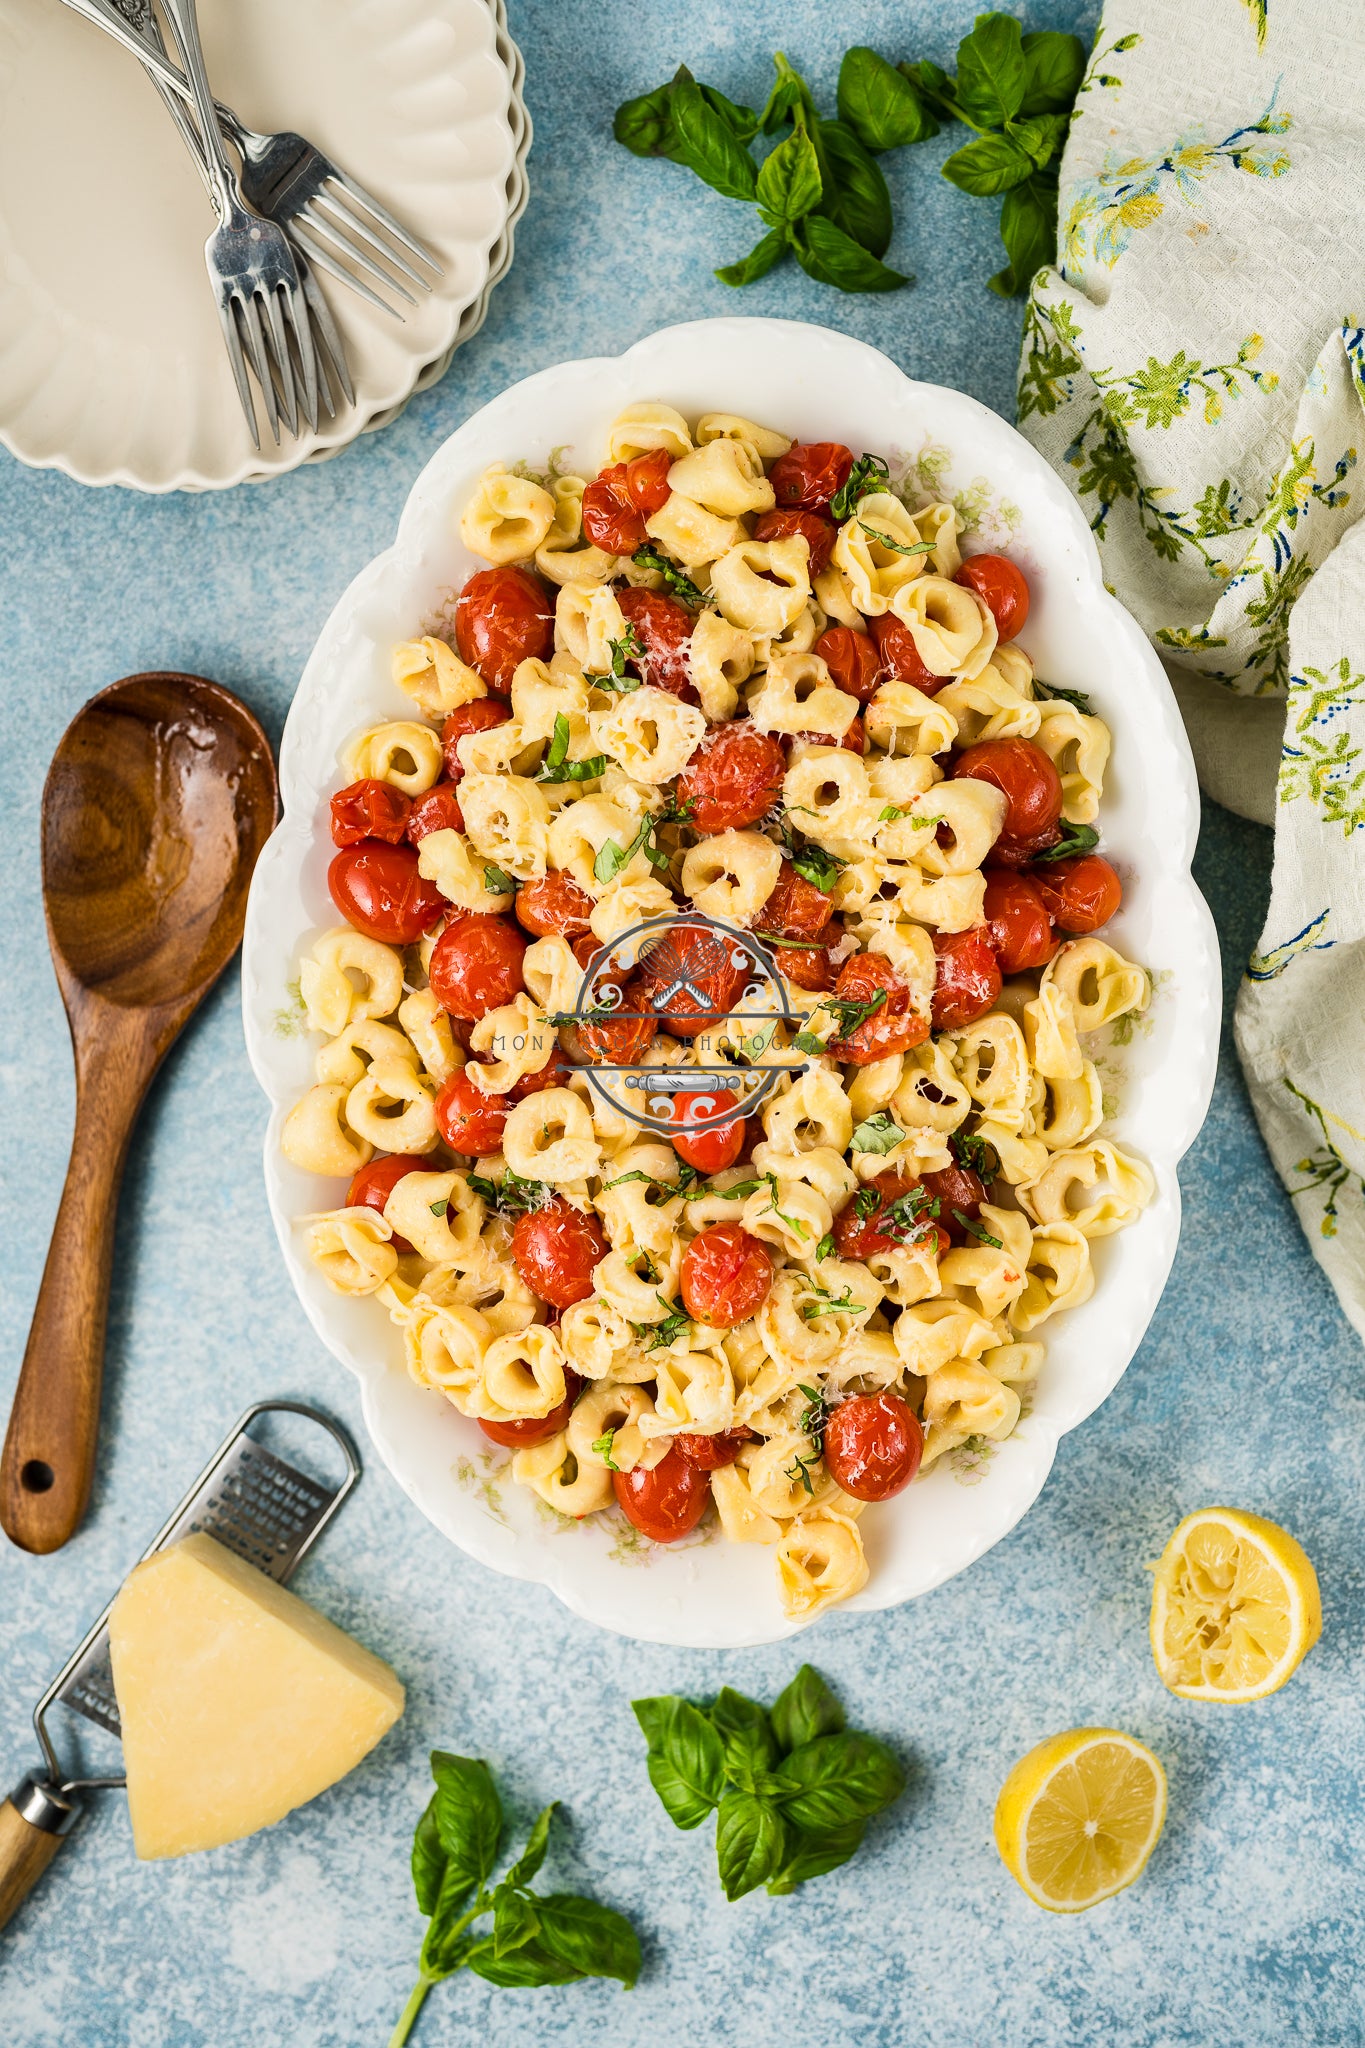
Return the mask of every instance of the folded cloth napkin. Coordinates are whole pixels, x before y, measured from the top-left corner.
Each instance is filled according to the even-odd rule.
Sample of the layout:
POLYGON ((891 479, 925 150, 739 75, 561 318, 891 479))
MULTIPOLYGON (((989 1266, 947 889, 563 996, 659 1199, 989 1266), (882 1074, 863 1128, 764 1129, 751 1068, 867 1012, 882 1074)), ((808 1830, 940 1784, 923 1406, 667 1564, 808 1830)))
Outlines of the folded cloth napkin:
POLYGON ((1101 549, 1106 580, 1147 630, 1177 688, 1206 791, 1275 827, 1274 870, 1267 924, 1238 996, 1237 1041, 1260 1126, 1317 1255, 1355 1328, 1365 1337, 1365 528, 1365 472, 1355 473, 1365 431, 1365 239, 1360 232, 1365 4, 1357 0, 1109 0, 1070 131, 1061 172, 1058 266, 1039 272, 1027 311, 1019 390, 1019 423, 1075 491, 1101 549))

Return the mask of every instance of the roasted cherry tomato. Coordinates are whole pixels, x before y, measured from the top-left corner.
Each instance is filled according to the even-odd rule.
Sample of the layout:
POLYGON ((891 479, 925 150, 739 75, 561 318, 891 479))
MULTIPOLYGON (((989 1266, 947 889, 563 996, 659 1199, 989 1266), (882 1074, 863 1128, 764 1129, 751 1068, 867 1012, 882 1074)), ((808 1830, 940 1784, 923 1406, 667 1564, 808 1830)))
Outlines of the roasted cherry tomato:
MULTIPOLYGON (((395 1185, 410 1172, 431 1172, 432 1162, 421 1155, 390 1155, 373 1159, 358 1171, 350 1183, 346 1199, 347 1208, 364 1206, 383 1214, 385 1204, 395 1185)), ((414 1250, 409 1241, 399 1234, 394 1234, 390 1241, 395 1251, 402 1255, 414 1250)))
POLYGON ((771 934, 795 938, 814 938, 823 932, 833 915, 834 898, 799 874, 789 860, 783 860, 776 883, 755 918, 755 929, 761 935, 771 934))
POLYGON ((447 775, 451 782, 458 783, 466 771, 458 753, 458 741, 468 734, 491 729, 510 720, 511 715, 504 700, 498 697, 484 697, 459 706, 446 717, 442 729, 442 743, 447 775))
POLYGON ((753 537, 756 541, 765 542, 800 534, 806 538, 809 546, 809 572, 812 579, 828 567, 834 543, 839 530, 834 521, 815 511, 796 507, 779 507, 761 515, 755 523, 753 537))
POLYGON ((531 1094, 566 1085, 577 1069, 556 1044, 544 1068, 525 1074, 508 1090, 508 1099, 513 1102, 519 1101, 531 1094))
POLYGON ((948 1247, 949 1235, 933 1213, 934 1198, 921 1188, 919 1182, 891 1171, 880 1174, 858 1191, 836 1215, 832 1231, 840 1257, 856 1260, 903 1249, 928 1240, 935 1242, 936 1255, 948 1247))
POLYGON ((937 979, 932 1001, 932 1019, 935 1029, 958 1029, 990 1011, 1003 987, 1000 963, 991 944, 987 926, 983 925, 953 933, 936 932, 932 938, 937 959, 937 979))
POLYGON ((1028 617, 1030 601, 1029 587, 1023 574, 1009 558, 991 554, 979 554, 964 561, 954 580, 976 592, 993 614, 1000 641, 1011 641, 1022 628, 1028 617))
POLYGON ((985 878, 984 914, 989 937, 1003 974, 1011 975, 1043 966, 1055 955, 1058 943, 1043 894, 1031 876, 1017 874, 1007 869, 986 869, 985 878))
POLYGON ((842 444, 822 442, 808 444, 796 443, 773 463, 768 475, 779 507, 824 511, 849 477, 853 466, 852 451, 842 444))
POLYGON ((451 1016, 475 1020, 508 1003, 523 989, 522 962, 526 947, 525 937, 514 923, 495 914, 465 913, 453 917, 433 947, 428 973, 430 985, 440 1004, 451 1016))
POLYGON ((449 906, 436 885, 420 877, 417 852, 410 846, 367 840, 337 852, 328 869, 328 886, 333 902, 345 919, 365 936, 390 945, 407 945, 415 942, 438 922, 449 906))
POLYGON ((452 1150, 463 1155, 478 1158, 489 1157, 499 1150, 511 1104, 510 1096, 486 1092, 473 1081, 467 1069, 460 1069, 446 1081, 437 1094, 434 1105, 437 1124, 443 1138, 452 1150))
MULTIPOLYGON (((608 965, 599 969, 582 994, 581 1006, 584 1010, 606 1006, 618 1014, 576 1027, 580 1049, 593 1061, 625 1066, 640 1063, 657 1036, 660 1021, 651 1011, 649 999, 635 974, 626 975, 608 965)), ((598 940, 590 934, 572 940, 572 948, 581 966, 586 969, 601 949, 598 940)))
POLYGON ((632 1524, 651 1540, 661 1543, 673 1542, 691 1531, 700 1521, 710 1496, 710 1482, 707 1470, 683 1456, 673 1445, 656 1466, 647 1470, 637 1464, 630 1472, 613 1472, 613 1486, 618 1504, 632 1524))
POLYGON ((961 1221, 962 1216, 974 1222, 979 1215, 982 1202, 988 1199, 988 1191, 982 1179, 974 1172, 964 1167, 953 1165, 947 1168, 921 1173, 920 1180, 927 1193, 939 1204, 937 1220, 956 1245, 972 1241, 972 1234, 961 1221))
POLYGON ((435 785, 414 803, 408 820, 406 836, 410 844, 417 845, 430 833, 444 829, 465 830, 455 781, 443 780, 435 785))
POLYGON ((903 1398, 889 1390, 874 1394, 855 1395, 839 1403, 830 1414, 823 1432, 823 1455, 827 1470, 844 1493, 863 1501, 881 1501, 901 1492, 917 1474, 923 1452, 923 1435, 919 1421, 903 1398))
POLYGON ((881 659, 875 641, 868 635, 846 625, 836 625, 829 628, 816 639, 813 651, 824 660, 832 679, 840 690, 866 704, 874 694, 881 677, 881 659))
POLYGON ((734 1463, 745 1443, 752 1439, 752 1432, 742 1425, 728 1432, 712 1434, 681 1433, 673 1438, 672 1447, 701 1470, 712 1471, 734 1463))
POLYGON ((691 681, 690 642, 695 623, 694 614, 678 599, 661 592, 625 587, 617 592, 617 601, 628 626, 633 626, 644 648, 644 658, 627 664, 647 683, 695 704, 697 694, 691 681))
POLYGON ((679 1093, 672 1097, 670 1139, 679 1158, 699 1172, 711 1175, 737 1162, 745 1144, 746 1120, 739 1116, 717 1128, 713 1120, 726 1111, 736 1108, 738 1099, 731 1089, 712 1092, 679 1093))
POLYGON ((1123 887, 1115 870, 1103 856, 1091 853, 1073 859, 1049 863, 1030 869, 1026 878, 1036 888, 1054 923, 1065 933, 1077 935, 1098 931, 1119 910, 1123 887))
POLYGON ((952 679, 946 675, 936 675, 924 664, 909 627, 889 612, 871 619, 868 623, 884 676, 910 682, 926 696, 933 696, 952 679))
POLYGON ((592 544, 608 554, 631 556, 646 540, 645 519, 631 497, 626 463, 617 463, 603 471, 586 486, 582 502, 583 530, 592 544))
POLYGON ((521 1279, 541 1299, 561 1310, 593 1295, 594 1289, 593 1270, 611 1249, 594 1212, 580 1210, 563 1197, 556 1197, 546 1206, 518 1217, 512 1233, 512 1258, 521 1279))
POLYGON ((712 727, 676 781, 679 804, 692 806, 688 820, 703 837, 754 824, 764 816, 780 796, 786 769, 786 758, 779 740, 743 719, 712 727))
POLYGON ((739 947, 727 943, 710 926, 679 923, 640 958, 635 979, 641 994, 640 1007, 650 1010, 671 1036, 689 1039, 729 1015, 752 972, 752 964, 739 947))
POLYGON ((1007 808, 1001 832, 991 852, 992 865, 1018 867, 1032 855, 1057 841, 1063 800, 1060 776, 1050 757, 1034 743, 1022 736, 982 741, 965 749, 955 760, 949 774, 954 778, 975 778, 994 785, 1006 796, 1007 808))
POLYGON ((333 795, 330 807, 332 839, 340 849, 352 846, 367 838, 396 844, 404 838, 413 800, 395 786, 377 778, 366 778, 346 786, 333 795))
POLYGON ((631 459, 625 466, 625 494, 643 518, 647 519, 662 509, 670 494, 669 475, 675 459, 667 450, 662 448, 648 451, 631 459))
POLYGON ((543 877, 529 881, 519 888, 515 905, 516 920, 534 936, 559 935, 570 941, 588 933, 594 901, 567 870, 551 870, 543 877))
POLYGON ((837 1061, 866 1066, 921 1043, 929 1036, 929 1020, 914 1009, 913 991, 897 974, 888 959, 879 954, 859 953, 846 960, 839 970, 834 993, 840 1003, 875 1004, 862 1019, 830 1040, 828 1050, 837 1061))
POLYGON ((544 1441, 564 1428, 583 1384, 582 1378, 570 1368, 564 1367, 566 1392, 564 1399, 543 1418, 529 1418, 503 1423, 479 1418, 479 1425, 484 1434, 497 1445, 512 1448, 525 1448, 544 1441))
POLYGON ((455 616, 456 641, 460 657, 479 672, 490 691, 505 698, 510 695, 512 676, 523 659, 548 657, 553 647, 554 609, 544 586, 536 576, 522 567, 504 566, 477 571, 466 583, 457 602, 455 616))
POLYGON ((697 1234, 684 1254, 681 1267, 681 1292, 684 1305, 692 1319, 716 1327, 729 1328, 754 1316, 770 1292, 773 1270, 771 1256, 766 1246, 737 1223, 723 1223, 697 1234))
POLYGON ((809 731, 791 735, 791 742, 802 741, 821 746, 836 747, 862 755, 866 753, 867 746, 865 726, 861 716, 855 716, 850 725, 840 738, 832 734, 809 731))
POLYGON ((795 986, 810 992, 824 993, 834 989, 835 971, 830 959, 829 948, 844 937, 843 928, 832 918, 816 937, 816 942, 785 946, 775 949, 775 958, 784 977, 795 986))

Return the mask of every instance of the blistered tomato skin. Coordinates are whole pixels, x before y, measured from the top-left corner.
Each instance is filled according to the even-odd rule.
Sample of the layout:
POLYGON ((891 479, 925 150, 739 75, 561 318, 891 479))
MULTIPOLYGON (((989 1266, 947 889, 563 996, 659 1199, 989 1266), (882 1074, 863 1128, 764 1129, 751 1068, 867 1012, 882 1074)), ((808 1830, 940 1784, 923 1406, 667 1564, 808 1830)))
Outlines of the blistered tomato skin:
POLYGON ((452 1150, 465 1156, 477 1158, 488 1157, 499 1151, 510 1106, 510 1096, 486 1093, 470 1078, 467 1069, 461 1069, 451 1076, 437 1093, 434 1106, 437 1125, 442 1137, 452 1150))
POLYGON ((626 464, 620 463, 607 468, 588 484, 582 500, 583 529, 590 543, 609 554, 630 555, 646 540, 645 519, 631 498, 626 464))
POLYGON ((640 958, 635 979, 641 1008, 649 1009, 672 1037, 690 1039, 730 1014, 753 969, 747 957, 707 926, 678 923, 663 940, 640 958))
POLYGON ((761 515, 755 523, 753 539, 764 542, 785 538, 798 533, 806 538, 810 549, 809 572, 812 578, 821 574, 828 566, 839 528, 832 520, 813 510, 790 507, 779 507, 761 515))
POLYGON ((428 973, 430 985, 443 1009, 452 1016, 476 1021, 492 1010, 510 1003, 523 988, 522 964, 527 941, 515 923, 496 915, 466 912, 451 919, 432 950, 428 973))
POLYGON ((502 566, 476 572, 465 585, 456 604, 455 621, 457 648, 462 661, 478 670, 489 690, 505 698, 510 695, 512 677, 521 660, 548 657, 553 647, 554 609, 540 579, 522 567, 502 566))
POLYGON ((570 1368, 564 1367, 566 1391, 564 1400, 542 1418, 528 1418, 506 1422, 497 1422, 479 1418, 480 1429, 493 1443, 510 1448, 525 1448, 547 1440, 565 1427, 583 1384, 582 1378, 570 1368))
POLYGON ((508 1101, 517 1102, 534 1093, 567 1085, 577 1069, 556 1044, 546 1065, 540 1070, 523 1075, 508 1091, 508 1101))
POLYGON ((1063 798, 1060 777, 1052 760, 1041 748, 1026 738, 1014 737, 977 742, 961 752, 949 772, 954 779, 971 778, 991 783, 1006 796, 1007 808, 1002 828, 991 854, 992 865, 1018 867, 1033 854, 1058 840, 1063 798))
POLYGON ((926 696, 933 696, 952 679, 948 676, 937 676, 924 665, 910 629, 890 612, 867 621, 884 677, 910 682, 926 696))
POLYGON ((825 930, 833 915, 834 898, 799 875, 790 860, 783 860, 776 884, 755 917, 755 930, 760 934, 772 934, 796 938, 815 938, 825 930))
POLYGON ((773 463, 769 471, 769 480, 774 490, 777 506, 824 512, 850 475, 853 465, 852 451, 842 444, 822 442, 808 444, 796 443, 773 463))
POLYGON ((866 1066, 922 1043, 929 1036, 929 1020, 914 1010, 912 989, 898 976, 888 959, 879 954, 863 953, 852 956, 841 966, 834 990, 840 1001, 862 1004, 877 1002, 877 1007, 847 1032, 842 1032, 827 1043, 831 1056, 840 1062, 866 1066))
POLYGON ((999 639, 1003 642, 1012 641, 1027 621, 1030 605, 1029 587, 1023 574, 1009 558, 991 554, 979 554, 964 561, 954 580, 975 592, 987 606, 995 620, 999 639))
POLYGON ((840 1257, 862 1261, 872 1256, 906 1248, 937 1236, 939 1250, 946 1249, 949 1239, 946 1230, 937 1230, 927 1202, 919 1206, 904 1225, 888 1213, 900 1198, 910 1193, 919 1183, 893 1172, 879 1174, 845 1204, 834 1219, 833 1234, 840 1257), (868 1189, 879 1197, 875 1208, 867 1200, 868 1189), (869 1213, 861 1213, 859 1199, 869 1213))
POLYGON ((787 761, 780 742, 745 719, 712 728, 677 780, 678 803, 692 805, 688 821, 704 837, 757 823, 780 797, 787 761))
POLYGON ((518 891, 515 907, 516 918, 523 928, 537 937, 559 935, 571 942, 589 932, 594 900, 567 870, 551 870, 546 875, 523 884, 518 891))
POLYGON ((417 845, 430 833, 445 829, 463 831, 464 825, 456 785, 453 781, 444 781, 435 785, 414 803, 407 822, 406 836, 410 844, 417 845))
POLYGON ((984 916, 989 937, 1003 974, 1010 975, 1042 967, 1055 955, 1058 942, 1043 894, 1032 877, 1001 869, 985 870, 984 916))
POLYGON ((625 465, 625 494, 642 518, 647 519, 662 509, 670 494, 669 475, 675 458, 665 449, 655 449, 633 458, 625 465))
POLYGON ((328 869, 328 889, 338 910, 357 931, 384 944, 412 945, 437 923, 449 905, 435 884, 420 877, 417 852, 409 845, 367 840, 337 852, 328 869))
POLYGON ((932 1020, 935 1029, 958 1029, 989 1013, 1002 989, 1002 972, 985 924, 959 933, 934 933, 933 943, 937 959, 937 979, 932 1001, 932 1020))
POLYGON ((701 1519, 710 1496, 709 1472, 674 1447, 649 1471, 638 1465, 628 1472, 613 1472, 613 1486, 618 1504, 634 1526, 655 1543, 674 1542, 691 1531, 701 1519))
POLYGON ((959 1219, 958 1211, 973 1222, 978 1218, 982 1203, 989 1198, 985 1184, 975 1172, 956 1164, 947 1168, 922 1173, 919 1180, 931 1198, 939 1203, 938 1221, 955 1245, 975 1241, 959 1219))
POLYGON ((1122 884, 1114 868, 1102 855, 1088 854, 1074 859, 1045 864, 1030 870, 1027 879, 1034 885, 1057 927, 1069 935, 1085 935, 1098 930, 1116 914, 1122 902, 1122 884))
POLYGON ((918 1471, 924 1447, 921 1426, 906 1401, 889 1390, 877 1394, 857 1395, 837 1404, 825 1424, 823 1457, 828 1471, 842 1491, 856 1499, 870 1502, 889 1499, 907 1487, 918 1471))
POLYGON ((742 1425, 731 1431, 714 1434, 679 1434, 673 1438, 673 1447, 685 1458, 703 1471, 713 1471, 733 1464, 746 1442, 752 1440, 752 1432, 742 1425))
POLYGON ((522 1280, 542 1300, 561 1310, 591 1296, 594 1291, 593 1270, 611 1249, 594 1213, 581 1211, 565 1199, 558 1196, 545 1207, 517 1218, 512 1235, 512 1259, 522 1280))
MULTIPOLYGON (((372 1160, 358 1171, 352 1180, 346 1198, 346 1208, 368 1207, 382 1214, 388 1198, 399 1181, 412 1172, 431 1172, 433 1163, 422 1155, 389 1155, 372 1160)), ((413 1248, 409 1241, 398 1233, 390 1238, 393 1249, 400 1254, 410 1253, 413 1248)))
POLYGON ((832 918, 816 937, 817 943, 787 946, 774 949, 779 970, 793 985, 809 992, 823 993, 832 990, 835 984, 835 972, 828 949, 844 937, 843 928, 832 918))
POLYGON ((829 628, 816 639, 813 652, 824 660, 837 687, 863 704, 870 701, 881 679, 881 659, 875 641, 868 635, 846 625, 837 625, 829 628))
POLYGON ((714 1119, 737 1106, 737 1097, 731 1089, 712 1092, 682 1093, 672 1096, 670 1140, 679 1158, 700 1173, 711 1175, 735 1163, 743 1149, 745 1138, 745 1119, 739 1116, 718 1128, 714 1127, 714 1119))
POLYGON ((458 707, 446 716, 442 729, 442 743, 447 775, 452 783, 458 783, 466 771, 458 753, 458 742, 468 734, 492 729, 510 721, 510 713, 505 702, 499 697, 483 697, 458 707))
MULTIPOLYGON (((637 1065, 643 1059, 657 1036, 660 1020, 649 1011, 649 1003, 635 976, 625 977, 608 965, 599 969, 591 982, 582 991, 579 1007, 584 1011, 604 1005, 622 1014, 577 1027, 578 1045, 591 1061, 623 1066, 637 1065)), ((572 949, 581 966, 586 969, 601 949, 598 940, 590 934, 572 940, 572 949)))
POLYGON ((690 644, 695 622, 694 614, 678 599, 664 593, 628 587, 617 592, 617 602, 628 626, 633 626, 645 650, 643 660, 632 660, 627 665, 648 684, 695 704, 696 692, 691 680, 690 644))
POLYGON ((683 1256, 681 1271, 681 1294, 690 1318, 714 1327, 731 1328, 755 1315, 771 1289, 773 1267, 767 1247, 736 1223, 723 1223, 696 1235, 683 1256))
POLYGON ((395 845, 404 839, 413 800, 395 786, 377 778, 366 778, 349 785, 334 794, 330 804, 331 837, 338 848, 347 848, 369 838, 395 845))

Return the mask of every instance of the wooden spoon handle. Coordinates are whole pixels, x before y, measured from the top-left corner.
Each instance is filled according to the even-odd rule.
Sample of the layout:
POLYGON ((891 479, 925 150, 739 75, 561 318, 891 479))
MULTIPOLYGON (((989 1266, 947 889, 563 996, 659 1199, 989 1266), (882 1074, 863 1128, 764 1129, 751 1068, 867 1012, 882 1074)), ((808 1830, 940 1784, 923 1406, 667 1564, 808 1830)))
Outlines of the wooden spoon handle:
POLYGON ((96 1454, 108 1300, 118 1193, 132 1127, 159 1054, 141 1012, 117 1012, 96 1053, 77 1056, 77 1100, 71 1159, 31 1325, 0 1464, 0 1524, 18 1547, 46 1554, 65 1545, 80 1524, 90 1492, 96 1454))

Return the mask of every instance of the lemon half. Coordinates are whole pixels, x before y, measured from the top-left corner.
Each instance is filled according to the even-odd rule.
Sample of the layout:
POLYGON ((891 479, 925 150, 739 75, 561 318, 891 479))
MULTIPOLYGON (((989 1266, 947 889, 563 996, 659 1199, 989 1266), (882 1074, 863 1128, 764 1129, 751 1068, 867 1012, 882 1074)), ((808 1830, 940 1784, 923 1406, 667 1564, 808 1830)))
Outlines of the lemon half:
POLYGON ((1264 1698, 1284 1684, 1321 1633, 1321 1602, 1316 1572, 1302 1548, 1283 1528, 1257 1515, 1215 1506, 1187 1516, 1174 1531, 1156 1567, 1149 1636, 1158 1673, 1169 1690, 1184 1699, 1236 1703, 1264 1698))
POLYGON ((1160 1761, 1139 1741, 1113 1729, 1085 1728, 1047 1738, 1015 1765, 999 1794, 994 1819, 995 1843, 1008 1870, 1036 1903, 1052 1912, 1080 1912, 1126 1887, 1140 1875, 1163 1829, 1167 1799, 1166 1778, 1160 1761))

